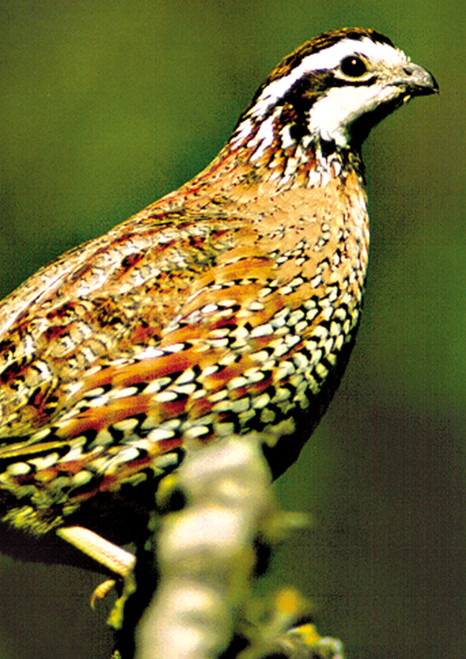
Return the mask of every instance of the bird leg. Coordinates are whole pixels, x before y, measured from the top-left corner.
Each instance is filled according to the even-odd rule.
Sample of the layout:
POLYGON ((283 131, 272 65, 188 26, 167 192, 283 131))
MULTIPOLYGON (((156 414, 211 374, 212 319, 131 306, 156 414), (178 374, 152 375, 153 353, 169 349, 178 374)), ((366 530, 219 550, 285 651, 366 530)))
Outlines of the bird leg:
MULTIPOLYGON (((121 627, 123 606, 127 599, 135 589, 133 573, 136 560, 133 554, 110 542, 89 529, 79 526, 60 528, 56 531, 57 535, 122 579, 124 584, 122 596, 116 602, 108 621, 110 625, 117 629, 121 627)), ((99 585, 93 592, 90 605, 94 608, 95 602, 99 599, 103 599, 116 585, 116 579, 108 579, 99 585)))

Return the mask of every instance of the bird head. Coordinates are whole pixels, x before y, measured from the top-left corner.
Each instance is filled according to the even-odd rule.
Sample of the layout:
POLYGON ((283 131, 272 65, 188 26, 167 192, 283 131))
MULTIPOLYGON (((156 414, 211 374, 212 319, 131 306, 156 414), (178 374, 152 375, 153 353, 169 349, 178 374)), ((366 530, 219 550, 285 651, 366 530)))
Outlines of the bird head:
POLYGON ((359 147, 373 126, 401 105, 416 96, 438 92, 437 82, 426 69, 414 63, 386 37, 371 29, 345 28, 324 33, 305 43, 281 61, 257 91, 250 105, 239 121, 235 135, 257 143, 260 150, 272 145, 279 131, 282 148, 309 138, 339 149, 359 147))

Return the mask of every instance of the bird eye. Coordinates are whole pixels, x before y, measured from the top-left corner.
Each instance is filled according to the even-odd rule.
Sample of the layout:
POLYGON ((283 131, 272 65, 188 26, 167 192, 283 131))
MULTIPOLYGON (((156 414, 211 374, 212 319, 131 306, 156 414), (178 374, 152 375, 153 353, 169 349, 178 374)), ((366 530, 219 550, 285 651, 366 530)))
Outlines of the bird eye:
POLYGON ((340 64, 340 69, 343 74, 349 77, 357 78, 363 75, 367 70, 366 64, 360 57, 354 56, 348 56, 343 59, 340 64))

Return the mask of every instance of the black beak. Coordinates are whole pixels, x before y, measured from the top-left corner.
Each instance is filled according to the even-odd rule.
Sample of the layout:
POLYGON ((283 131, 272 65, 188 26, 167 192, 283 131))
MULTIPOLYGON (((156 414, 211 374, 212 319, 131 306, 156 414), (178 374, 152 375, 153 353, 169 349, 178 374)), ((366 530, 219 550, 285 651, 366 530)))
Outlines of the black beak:
POLYGON ((401 86, 405 87, 410 96, 427 95, 439 92, 439 88, 435 79, 429 71, 422 67, 413 63, 409 63, 402 68, 397 83, 401 86))

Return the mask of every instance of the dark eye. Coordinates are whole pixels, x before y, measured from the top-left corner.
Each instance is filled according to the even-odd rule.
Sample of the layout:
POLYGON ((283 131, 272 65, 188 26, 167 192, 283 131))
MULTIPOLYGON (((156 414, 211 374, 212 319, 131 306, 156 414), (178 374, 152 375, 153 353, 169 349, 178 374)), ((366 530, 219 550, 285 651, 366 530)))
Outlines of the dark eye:
POLYGON ((340 69, 343 74, 349 77, 354 77, 354 78, 362 76, 367 70, 366 64, 360 57, 354 56, 348 56, 341 61, 340 65, 340 69))

